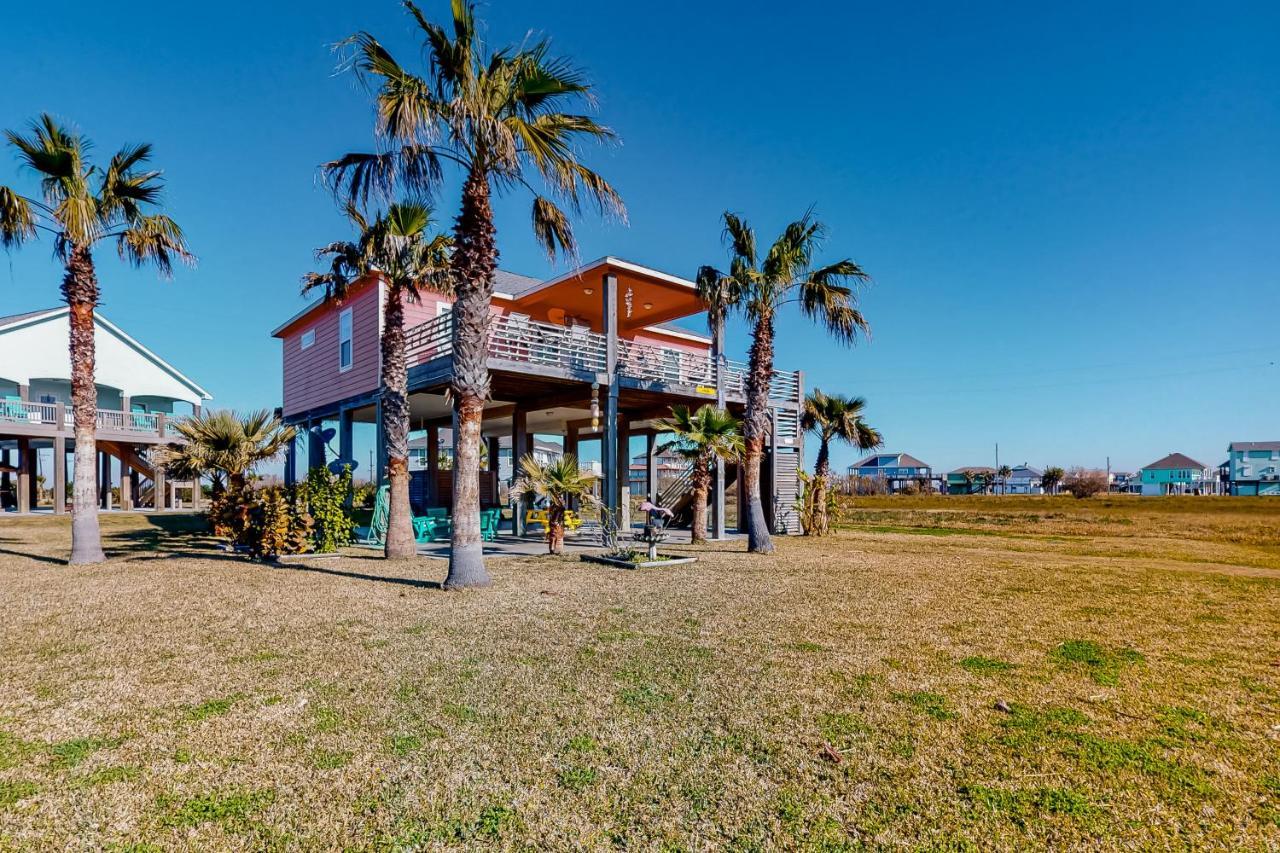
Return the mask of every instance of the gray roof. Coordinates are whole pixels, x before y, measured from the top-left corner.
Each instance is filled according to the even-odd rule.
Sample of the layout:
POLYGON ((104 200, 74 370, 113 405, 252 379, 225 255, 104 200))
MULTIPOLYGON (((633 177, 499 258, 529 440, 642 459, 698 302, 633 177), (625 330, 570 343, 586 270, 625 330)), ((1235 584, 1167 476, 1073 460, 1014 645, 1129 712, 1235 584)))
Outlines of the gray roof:
POLYGON ((996 472, 994 468, 986 466, 963 466, 947 473, 950 474, 962 474, 967 472, 971 472, 975 474, 995 474, 996 472))
POLYGON ((1017 466, 1012 466, 1011 471, 1015 474, 1021 471, 1024 471, 1030 474, 1034 477, 1042 477, 1044 472, 1025 463, 1017 466))
POLYGON ((849 468, 872 467, 930 467, 928 464, 906 453, 883 452, 871 454, 849 468), (873 465, 879 458, 891 457, 897 460, 893 466, 877 466, 873 465))
POLYGON ((1280 450, 1280 441, 1263 441, 1261 442, 1232 442, 1229 446, 1229 451, 1248 451, 1253 450, 1276 451, 1280 450))
POLYGON ((494 273, 494 290, 499 293, 516 296, 541 284, 543 280, 499 269, 494 273))
POLYGON ((1183 454, 1174 452, 1144 467, 1143 470, 1167 470, 1190 469, 1204 469, 1208 467, 1203 464, 1183 454))
POLYGON ((18 323, 22 321, 43 315, 60 309, 56 308, 48 308, 41 310, 0 317, 0 327, 18 323))

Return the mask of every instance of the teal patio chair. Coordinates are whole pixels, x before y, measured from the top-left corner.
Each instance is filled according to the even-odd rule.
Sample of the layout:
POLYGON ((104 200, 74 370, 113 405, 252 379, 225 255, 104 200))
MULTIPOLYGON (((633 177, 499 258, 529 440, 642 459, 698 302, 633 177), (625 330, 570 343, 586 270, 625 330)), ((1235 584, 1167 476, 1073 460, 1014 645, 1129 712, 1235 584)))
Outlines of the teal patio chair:
POLYGON ((496 507, 481 510, 480 522, 482 541, 493 541, 497 539, 498 526, 501 516, 501 509, 496 507))

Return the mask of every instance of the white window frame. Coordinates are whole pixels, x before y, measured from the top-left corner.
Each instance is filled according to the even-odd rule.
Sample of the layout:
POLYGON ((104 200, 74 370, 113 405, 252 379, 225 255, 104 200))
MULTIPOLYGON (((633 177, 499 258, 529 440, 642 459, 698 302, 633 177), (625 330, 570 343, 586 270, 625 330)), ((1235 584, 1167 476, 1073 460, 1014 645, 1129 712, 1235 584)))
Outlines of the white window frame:
POLYGON ((300 349, 305 350, 314 346, 316 337, 316 330, 314 327, 305 331, 304 331, 300 337, 300 349))
POLYGON ((340 312, 338 320, 338 367, 340 374, 351 370, 354 364, 354 327, 353 308, 349 307, 340 312), (349 343, 350 361, 343 365, 343 343, 349 343), (344 340, 344 322, 346 327, 346 336, 344 340))

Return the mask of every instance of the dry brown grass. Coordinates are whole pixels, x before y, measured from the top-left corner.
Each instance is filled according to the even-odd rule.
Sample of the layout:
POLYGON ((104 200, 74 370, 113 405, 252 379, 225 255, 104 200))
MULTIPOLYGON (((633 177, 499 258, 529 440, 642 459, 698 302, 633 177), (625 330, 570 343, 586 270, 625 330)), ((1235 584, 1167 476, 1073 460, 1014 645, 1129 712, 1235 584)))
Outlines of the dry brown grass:
POLYGON ((52 521, 0 523, 0 848, 244 849, 473 847, 784 848, 1266 847, 1280 845, 1280 571, 1231 558, 1240 543, 1186 539, 1170 559, 1165 538, 1075 538, 1049 518, 944 536, 863 528, 825 540, 782 539, 776 559, 751 558, 735 546, 712 546, 694 566, 634 573, 552 558, 494 560, 495 587, 475 593, 442 594, 440 562, 391 563, 360 553, 292 568, 268 568, 200 549, 200 540, 157 529, 144 519, 114 519, 109 528, 114 557, 100 568, 70 568, 55 560, 67 550, 65 527, 52 521))

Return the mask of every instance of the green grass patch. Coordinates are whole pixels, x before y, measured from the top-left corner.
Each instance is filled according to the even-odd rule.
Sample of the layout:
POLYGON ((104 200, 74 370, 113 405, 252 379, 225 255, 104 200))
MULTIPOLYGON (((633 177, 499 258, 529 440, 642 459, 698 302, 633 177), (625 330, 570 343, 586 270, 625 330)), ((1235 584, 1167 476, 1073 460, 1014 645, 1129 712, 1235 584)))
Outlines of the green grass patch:
POLYGON ((856 713, 836 713, 823 713, 818 720, 819 731, 823 739, 838 750, 849 749, 855 741, 866 736, 871 731, 870 726, 856 713))
POLYGON ((1083 667, 1094 682, 1103 686, 1117 686, 1119 677, 1123 669, 1146 660, 1137 650, 1128 647, 1118 648, 1110 648, 1091 640, 1072 639, 1059 644, 1050 654, 1050 658, 1061 665, 1083 667))
POLYGON ((185 799, 162 797, 159 804, 164 814, 162 821, 167 826, 192 828, 206 823, 229 825, 241 824, 252 815, 269 806, 275 800, 275 792, 270 789, 232 790, 222 792, 212 792, 185 799))
POLYGON ((1015 669, 1016 665, 1001 660, 979 655, 964 658, 959 661, 960 666, 971 673, 988 675, 1001 673, 1015 669))
POLYGON ((0 770, 8 769, 19 765, 30 755, 39 750, 39 745, 25 740, 7 731, 0 731, 0 770))
POLYGON ((1058 787, 1013 788, 1009 789, 977 785, 968 785, 960 788, 959 793, 974 809, 995 812, 1008 817, 1021 825, 1031 818, 1040 814, 1061 815, 1077 819, 1090 817, 1096 811, 1087 796, 1073 789, 1058 787))
POLYGON ((84 777, 83 784, 90 786, 102 785, 133 781, 141 776, 141 768, 130 765, 118 765, 100 769, 91 773, 84 777))
POLYGON ((208 700, 188 708, 184 716, 187 721, 196 722, 215 717, 224 715, 229 712, 236 702, 242 698, 240 694, 234 694, 230 696, 208 700))
POLYGON ((479 721, 480 715, 478 711, 472 706, 456 703, 449 702, 444 704, 442 711, 444 714, 459 723, 471 723, 479 721))
POLYGON ((328 770, 339 769, 347 765, 353 757, 353 753, 349 751, 339 751, 318 749, 311 752, 311 765, 318 770, 328 770))
POLYGON ((946 698, 939 694, 926 691, 894 693, 894 698, 908 705, 935 720, 944 721, 954 718, 955 714, 947 708, 946 698))
POLYGON ((788 645, 787 648, 793 651, 808 653, 814 653, 826 651, 826 647, 818 643, 807 641, 800 641, 788 645))
POLYGON ((34 796, 40 790, 34 783, 23 780, 0 780, 0 808, 5 808, 21 800, 34 796))
POLYGON ((577 764, 572 764, 560 770, 557 776, 558 781, 563 787, 576 792, 582 791, 596 781, 598 773, 593 767, 577 764))
POLYGON ((49 752, 53 759, 54 766, 60 769, 69 769, 79 765, 93 753, 100 750, 115 748, 123 742, 123 738, 77 738, 53 744, 49 748, 49 752))

